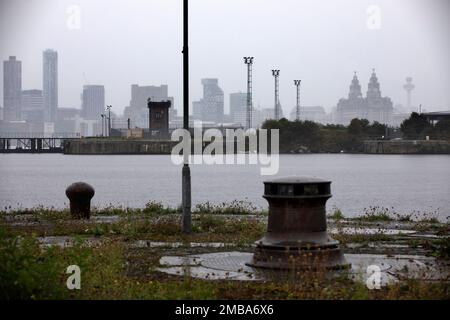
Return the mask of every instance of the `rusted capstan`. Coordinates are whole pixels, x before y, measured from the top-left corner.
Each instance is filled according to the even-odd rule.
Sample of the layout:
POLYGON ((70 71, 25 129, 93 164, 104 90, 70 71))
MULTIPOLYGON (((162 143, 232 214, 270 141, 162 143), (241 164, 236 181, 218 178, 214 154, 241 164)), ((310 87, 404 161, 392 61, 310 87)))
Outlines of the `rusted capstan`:
POLYGON ((330 181, 306 177, 287 177, 264 182, 265 189, 264 197, 269 203, 268 231, 263 238, 256 242, 256 249, 250 266, 274 269, 316 269, 320 268, 331 269, 337 269, 349 267, 339 247, 339 242, 333 239, 327 234, 326 211, 326 202, 331 196, 330 181))

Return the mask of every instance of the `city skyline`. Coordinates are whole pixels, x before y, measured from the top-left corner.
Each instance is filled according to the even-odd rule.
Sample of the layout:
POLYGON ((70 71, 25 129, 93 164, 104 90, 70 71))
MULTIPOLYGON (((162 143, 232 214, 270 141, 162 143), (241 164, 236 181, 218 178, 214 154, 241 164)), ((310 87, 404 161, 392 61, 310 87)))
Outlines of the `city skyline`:
MULTIPOLYGON (((105 86, 101 84, 83 84, 81 91, 79 105, 69 107, 58 105, 58 51, 51 49, 47 49, 43 51, 42 73, 43 79, 41 88, 19 90, 22 94, 31 91, 41 91, 43 98, 44 118, 46 122, 56 122, 56 108, 72 108, 79 109, 83 114, 83 93, 86 87, 93 87, 100 86, 104 88, 105 86)), ((138 108, 133 103, 133 87, 140 87, 149 90, 149 96, 153 97, 159 100, 168 98, 168 84, 153 85, 155 84, 141 86, 138 84, 131 84, 132 90, 129 102, 122 110, 117 111, 117 108, 115 114, 127 117, 128 115, 127 109, 132 108, 138 108), (154 96, 155 93, 162 88, 166 94, 154 96)), ((416 88, 413 86, 411 90, 406 93, 406 103, 396 102, 394 108, 398 106, 401 108, 393 111, 401 114, 413 111, 418 111, 419 106, 411 104, 411 91, 416 88)), ((224 105, 221 109, 222 114, 229 115, 233 118, 233 102, 231 96, 237 94, 248 95, 241 90, 233 92, 223 92, 222 95, 230 97, 225 105, 225 98, 222 100, 224 105)), ((197 104, 203 99, 201 96, 199 101, 190 101, 190 116, 196 116, 196 112, 197 104)), ((331 114, 339 110, 339 104, 342 96, 336 104, 330 108, 319 106, 327 112, 331 114)), ((8 60, 4 60, 4 66, 16 62, 22 65, 22 60, 17 60, 17 56, 9 56, 8 60)), ((253 106, 253 110, 263 111, 265 109, 271 109, 270 105, 261 107, 261 103, 258 101, 258 107, 253 106)), ((211 80, 218 81, 220 78, 200 78, 203 87, 203 80, 211 80)), ((280 104, 283 117, 293 118, 291 115, 285 116, 283 110, 282 104, 280 104)), ((23 75, 20 67, 20 82, 23 82, 23 75)), ((369 82, 372 80, 375 70, 373 67, 369 82)), ((408 83, 412 82, 412 77, 405 77, 408 83)), ((145 109, 144 99, 139 108, 145 109)), ((291 114, 294 109, 289 109, 285 114, 291 114)), ((6 80, 8 71, 4 75, 3 79, 6 80)), ((354 71, 353 80, 358 72, 354 71)), ((173 105, 174 98, 170 97, 173 105)), ((405 84, 401 87, 405 91, 405 84)), ((21 120, 20 116, 15 120, 21 120)), ((21 113, 20 107, 17 112, 21 113)), ((346 122, 337 121, 337 123, 346 122)))
MULTIPOLYGON (((450 84, 450 74, 441 71, 449 69, 450 42, 444 35, 449 22, 444 20, 447 2, 435 0, 427 8, 432 21, 418 15, 422 5, 416 1, 398 1, 395 5, 383 0, 378 2, 383 17, 380 30, 370 30, 367 25, 369 3, 364 1, 348 1, 353 7, 339 12, 339 16, 331 13, 338 5, 327 1, 314 7, 307 2, 286 1, 279 7, 274 1, 266 1, 258 6, 249 1, 217 1, 214 5, 201 1, 192 1, 191 19, 192 23, 191 52, 191 103, 201 97, 200 78, 219 78, 225 94, 225 109, 228 113, 228 93, 246 91, 246 70, 241 57, 250 54, 255 56, 254 69, 254 106, 271 107, 273 94, 270 68, 281 68, 280 95, 284 114, 288 114, 295 105, 295 90, 292 79, 302 79, 302 105, 321 105, 329 112, 347 89, 348 80, 355 69, 361 79, 368 79, 373 67, 383 80, 384 94, 392 98, 394 104, 406 105, 406 95, 403 89, 404 79, 411 75, 416 85, 412 99, 414 107, 421 104, 428 110, 446 110, 450 104, 450 93, 445 88, 450 84), (244 16, 250 14, 255 22, 254 27, 245 25, 244 16), (236 26, 222 27, 230 17, 236 20, 236 26), (355 39, 341 44, 334 37, 355 39), (239 39, 235 36, 240 29, 247 39, 239 39), (401 26, 392 18, 403 18, 401 26), (433 61, 419 58, 432 55, 433 61), (276 10, 267 20, 270 10, 276 10), (412 33, 415 41, 409 40, 412 33)), ((101 84, 105 86, 107 100, 120 114, 129 102, 129 84, 152 85, 168 84, 176 102, 175 107, 180 114, 182 92, 180 75, 181 65, 181 5, 175 1, 141 3, 132 1, 131 5, 116 2, 106 4, 101 0, 91 2, 79 1, 77 5, 81 10, 81 29, 69 30, 67 24, 69 1, 31 1, 37 14, 25 17, 31 21, 24 26, 18 25, 10 17, 20 13, 24 2, 1 1, 2 22, 2 32, 0 51, 2 59, 15 54, 23 63, 23 89, 41 88, 39 56, 45 48, 52 48, 59 52, 60 82, 60 107, 79 107, 79 93, 85 84, 101 84), (48 36, 39 44, 33 38, 34 32, 45 32, 48 36), (26 43, 15 42, 14 39, 28 33, 31 40, 26 43), (128 14, 136 18, 125 28, 123 22, 128 14), (117 45, 110 47, 111 36, 115 37, 117 45), (89 48, 89 59, 84 54, 84 48, 89 48), (131 48, 130 56, 125 59, 125 52, 131 48), (157 24, 165 27, 152 28, 157 24), (3 28, 12 25, 18 28, 3 28)))
MULTIPOLYGON (((100 131, 100 124, 103 120, 106 102, 104 85, 84 85, 81 96, 81 108, 58 108, 58 52, 48 48, 43 53, 43 89, 17 90, 19 97, 14 106, 10 97, 3 102, 8 106, 6 114, 13 112, 19 115, 12 120, 24 120, 31 123, 47 124, 66 131, 67 127, 60 125, 70 119, 59 119, 57 115, 72 114, 72 124, 68 126, 72 129, 74 124, 78 130, 96 134, 100 131), (79 120, 73 117, 73 110, 78 110, 79 120), (80 127, 80 120, 86 122, 80 127), (85 131, 86 125, 91 127, 85 131)), ((281 108, 279 116, 275 107, 261 108, 259 103, 257 108, 253 108, 252 117, 253 127, 259 127, 266 119, 280 119, 285 117, 291 120, 309 120, 324 124, 335 124, 348 125, 352 119, 357 118, 394 126, 398 126, 408 117, 411 110, 411 92, 415 87, 412 83, 412 77, 405 78, 408 84, 407 97, 407 105, 394 108, 391 97, 381 97, 380 84, 374 68, 368 83, 367 98, 363 98, 360 83, 355 70, 350 87, 349 99, 340 98, 335 108, 328 112, 321 106, 299 106, 302 111, 298 114, 297 106, 285 115, 277 93, 279 89, 278 80, 280 70, 272 70, 276 86, 275 91, 276 105, 281 108)), ((203 89, 203 96, 200 100, 192 102, 190 117, 194 120, 199 120, 217 124, 228 123, 246 127, 248 119, 246 110, 239 110, 243 107, 247 110, 247 93, 233 92, 229 94, 229 112, 225 113, 224 98, 225 94, 219 85, 219 78, 202 78, 201 82, 203 89)), ((148 127, 148 110, 144 107, 149 98, 155 101, 170 101, 174 106, 174 98, 168 95, 169 90, 168 85, 152 86, 141 86, 137 84, 131 84, 131 97, 129 105, 124 109, 123 113, 115 112, 114 117, 122 122, 127 121, 135 127, 144 128, 148 127)), ((4 77, 6 88, 13 89, 21 84, 22 73, 20 68, 11 68, 15 65, 21 66, 21 61, 10 55, 9 60, 4 61, 5 68, 4 77)), ((178 111, 171 109, 171 123, 176 126, 178 111)), ((9 95, 14 96, 14 90, 9 90, 9 95)), ((296 86, 302 80, 297 80, 293 82, 296 86)), ((299 95, 296 102, 300 102, 299 95)))

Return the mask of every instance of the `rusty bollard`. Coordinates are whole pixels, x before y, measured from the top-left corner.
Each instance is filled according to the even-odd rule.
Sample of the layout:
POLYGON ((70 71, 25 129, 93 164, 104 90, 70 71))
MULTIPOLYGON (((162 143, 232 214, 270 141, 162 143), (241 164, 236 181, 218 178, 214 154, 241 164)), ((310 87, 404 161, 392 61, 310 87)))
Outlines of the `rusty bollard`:
POLYGON ((90 203, 95 193, 94 188, 90 185, 86 183, 82 182, 77 182, 70 185, 66 190, 66 195, 70 201, 70 211, 73 219, 90 219, 90 203))

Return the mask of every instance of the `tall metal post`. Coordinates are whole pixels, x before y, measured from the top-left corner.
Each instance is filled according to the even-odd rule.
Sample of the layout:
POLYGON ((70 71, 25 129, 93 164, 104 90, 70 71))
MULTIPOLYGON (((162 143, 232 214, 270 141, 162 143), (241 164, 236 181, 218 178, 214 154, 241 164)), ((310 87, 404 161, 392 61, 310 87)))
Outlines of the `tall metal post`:
MULTIPOLYGON (((189 129, 189 58, 188 35, 188 0, 183 0, 183 105, 183 127, 185 131, 190 132, 189 129)), ((184 233, 191 233, 192 226, 191 219, 191 177, 189 165, 189 157, 190 151, 184 149, 184 153, 189 153, 184 155, 184 162, 182 170, 182 229, 184 233)))
POLYGON ((107 136, 110 137, 111 129, 111 111, 110 111, 112 107, 112 105, 108 105, 107 107, 108 113, 108 118, 107 116, 108 120, 107 131, 107 136))
POLYGON ((296 120, 299 121, 300 121, 300 86, 301 80, 294 80, 294 84, 295 84, 297 90, 296 103, 296 120))
POLYGON ((101 115, 101 121, 102 131, 101 136, 104 137, 104 116, 106 115, 102 114, 101 115))
POLYGON ((249 129, 252 127, 252 113, 253 109, 252 102, 252 66, 254 57, 244 57, 244 62, 247 66, 247 99, 246 120, 246 128, 249 129))
POLYGON ((280 112, 279 93, 279 76, 280 70, 272 70, 272 75, 274 76, 275 80, 275 101, 274 112, 275 118, 276 120, 280 120, 280 112))

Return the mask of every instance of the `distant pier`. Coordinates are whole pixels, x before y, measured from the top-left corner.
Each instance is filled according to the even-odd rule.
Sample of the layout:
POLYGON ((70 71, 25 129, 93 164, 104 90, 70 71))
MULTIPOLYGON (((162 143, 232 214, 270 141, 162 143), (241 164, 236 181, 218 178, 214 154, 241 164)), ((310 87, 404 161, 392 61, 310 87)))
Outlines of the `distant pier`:
MULTIPOLYGON (((142 139, 83 138, 66 136, 50 137, 0 136, 0 153, 53 153, 87 155, 108 155, 131 154, 158 154, 162 155, 167 154, 171 154, 173 147, 179 142, 168 140, 142 139)), ((450 154, 450 141, 442 140, 372 140, 368 141, 364 141, 363 151, 360 153, 371 154, 450 154)), ((202 150, 209 144, 203 141, 202 150)), ((238 150, 236 143, 235 150, 238 150)), ((225 144, 223 150, 226 150, 225 144)), ((247 150, 240 150, 244 152, 247 150)))
POLYGON ((372 154, 450 154, 450 141, 444 140, 373 140, 369 141, 364 141, 364 149, 363 153, 372 154))

